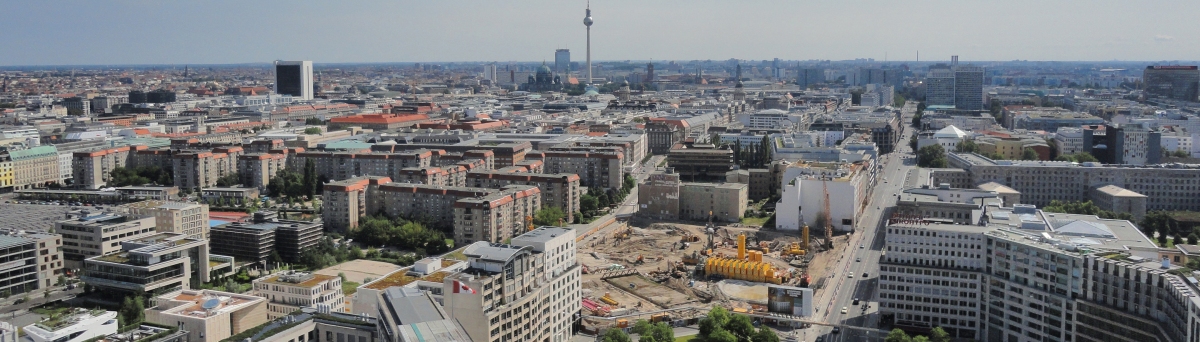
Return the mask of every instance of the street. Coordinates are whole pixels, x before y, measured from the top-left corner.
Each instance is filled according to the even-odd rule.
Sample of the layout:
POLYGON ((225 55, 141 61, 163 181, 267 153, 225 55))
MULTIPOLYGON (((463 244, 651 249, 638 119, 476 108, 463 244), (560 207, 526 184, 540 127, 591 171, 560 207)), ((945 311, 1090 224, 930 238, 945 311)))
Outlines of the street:
MULTIPOLYGON (((881 232, 886 224, 885 217, 894 203, 894 196, 910 185, 910 172, 916 165, 915 157, 908 145, 909 137, 914 133, 912 127, 905 127, 894 152, 882 156, 880 173, 869 203, 861 218, 842 258, 838 262, 825 291, 836 291, 832 301, 818 304, 828 323, 875 328, 879 327, 878 303, 875 298, 878 279, 879 261, 884 244, 881 232), (861 299, 859 305, 852 304, 855 298, 861 299), (843 307, 847 308, 846 314, 840 313, 843 307)), ((849 341, 882 340, 881 334, 846 329, 836 334, 829 334, 826 341, 849 341)), ((915 102, 911 102, 902 109, 902 125, 907 126, 916 110, 915 102)), ((806 341, 811 341, 820 335, 830 333, 833 329, 825 327, 814 327, 814 334, 807 334, 806 341)))

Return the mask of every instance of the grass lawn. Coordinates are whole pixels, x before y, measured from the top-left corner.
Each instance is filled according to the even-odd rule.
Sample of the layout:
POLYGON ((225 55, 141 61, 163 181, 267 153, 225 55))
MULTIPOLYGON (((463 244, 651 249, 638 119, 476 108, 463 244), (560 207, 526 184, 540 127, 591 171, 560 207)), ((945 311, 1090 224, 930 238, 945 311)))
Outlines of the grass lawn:
POLYGON ((697 338, 699 336, 697 335, 691 335, 689 336, 678 337, 673 341, 678 342, 684 342, 691 341, 697 338))
POLYGON ((361 284, 356 282, 346 281, 342 283, 342 288, 344 295, 348 296, 356 293, 357 289, 361 284))
POLYGON ((72 309, 69 307, 48 307, 42 306, 44 307, 39 307, 31 309, 32 312, 41 315, 48 316, 62 313, 67 312, 72 309))
POLYGON ((743 217, 740 222, 742 225, 753 226, 762 226, 770 217, 763 217, 759 218, 755 217, 743 217))

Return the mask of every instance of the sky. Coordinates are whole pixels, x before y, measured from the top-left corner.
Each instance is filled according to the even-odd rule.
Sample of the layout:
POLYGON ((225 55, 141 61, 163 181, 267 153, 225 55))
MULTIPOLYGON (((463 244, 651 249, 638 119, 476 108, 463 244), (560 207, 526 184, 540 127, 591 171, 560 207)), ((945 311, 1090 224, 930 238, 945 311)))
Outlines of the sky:
MULTIPOLYGON (((65 0, 61 1, 1 1, 0 66, 49 65, 192 64, 265 63, 275 60, 312 60, 317 63, 500 61, 553 61, 554 49, 569 48, 575 61, 585 60, 584 0, 360 0, 338 1, 278 0, 228 1, 120 1, 65 0)), ((912 61, 920 54, 921 61, 947 60, 955 54, 963 61, 1048 60, 1067 61, 1159 61, 1200 59, 1200 25, 1196 25, 1195 13, 1200 13, 1200 1, 1036 0, 977 1, 973 0, 829 0, 594 0, 593 60, 819 59, 840 60, 863 58, 912 61)))

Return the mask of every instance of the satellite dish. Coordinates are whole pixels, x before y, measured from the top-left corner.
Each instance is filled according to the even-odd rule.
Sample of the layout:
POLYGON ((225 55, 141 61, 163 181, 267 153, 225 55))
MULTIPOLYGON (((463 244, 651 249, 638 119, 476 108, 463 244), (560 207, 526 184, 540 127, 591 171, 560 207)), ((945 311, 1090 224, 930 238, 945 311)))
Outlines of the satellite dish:
POLYGON ((220 304, 220 300, 216 298, 212 298, 205 301, 202 305, 202 309, 206 310, 210 310, 219 306, 220 304))

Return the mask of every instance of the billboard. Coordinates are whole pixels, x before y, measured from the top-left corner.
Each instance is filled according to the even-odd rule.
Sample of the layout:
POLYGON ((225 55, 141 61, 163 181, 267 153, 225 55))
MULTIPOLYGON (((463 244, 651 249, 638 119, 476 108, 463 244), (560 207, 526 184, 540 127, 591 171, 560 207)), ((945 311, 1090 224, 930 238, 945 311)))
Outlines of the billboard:
POLYGON ((768 285, 768 312, 804 317, 813 315, 813 293, 812 289, 777 285, 768 285))

